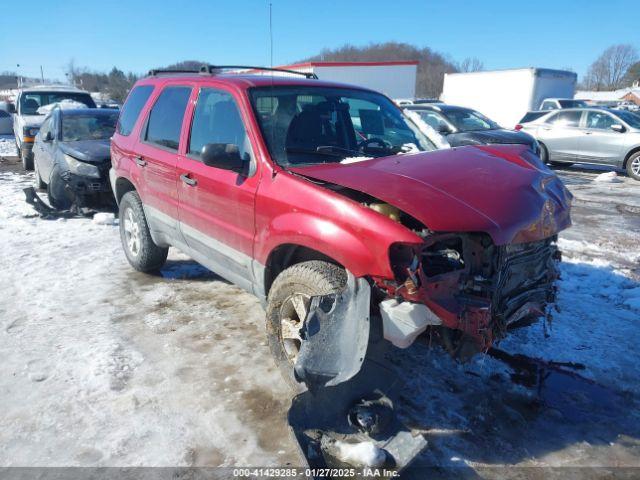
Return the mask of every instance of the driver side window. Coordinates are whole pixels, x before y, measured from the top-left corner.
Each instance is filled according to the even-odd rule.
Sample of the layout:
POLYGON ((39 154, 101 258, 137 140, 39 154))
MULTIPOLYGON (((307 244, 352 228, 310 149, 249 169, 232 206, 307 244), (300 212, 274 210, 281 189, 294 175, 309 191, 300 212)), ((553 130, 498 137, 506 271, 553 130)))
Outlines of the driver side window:
POLYGON ((208 143, 223 144, 232 144, 237 146, 241 157, 246 160, 251 159, 251 151, 250 142, 245 129, 243 121, 238 108, 231 94, 211 88, 201 88, 194 113, 189 142, 188 155, 199 158, 203 147, 208 143))

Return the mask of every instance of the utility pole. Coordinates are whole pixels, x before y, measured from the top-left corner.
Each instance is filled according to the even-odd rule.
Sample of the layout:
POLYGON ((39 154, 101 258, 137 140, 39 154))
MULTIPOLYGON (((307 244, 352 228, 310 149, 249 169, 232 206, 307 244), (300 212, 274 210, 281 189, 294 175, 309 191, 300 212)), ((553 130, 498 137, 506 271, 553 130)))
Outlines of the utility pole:
POLYGON ((43 84, 45 83, 44 80, 43 68, 41 64, 40 66, 41 74, 41 83, 43 84))

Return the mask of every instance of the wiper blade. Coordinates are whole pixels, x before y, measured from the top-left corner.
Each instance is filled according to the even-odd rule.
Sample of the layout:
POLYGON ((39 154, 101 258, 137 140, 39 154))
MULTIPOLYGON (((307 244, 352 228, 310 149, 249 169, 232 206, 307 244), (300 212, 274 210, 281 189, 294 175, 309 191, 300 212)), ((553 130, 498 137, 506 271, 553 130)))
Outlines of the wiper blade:
POLYGON ((343 154, 331 151, 322 150, 314 149, 310 149, 291 147, 287 147, 286 150, 287 153, 311 154, 326 156, 337 157, 343 157, 343 154))
POLYGON ((326 152, 343 153, 351 155, 351 154, 355 154, 359 156, 363 156, 362 152, 337 146, 327 145, 317 146, 316 151, 319 152, 326 152))

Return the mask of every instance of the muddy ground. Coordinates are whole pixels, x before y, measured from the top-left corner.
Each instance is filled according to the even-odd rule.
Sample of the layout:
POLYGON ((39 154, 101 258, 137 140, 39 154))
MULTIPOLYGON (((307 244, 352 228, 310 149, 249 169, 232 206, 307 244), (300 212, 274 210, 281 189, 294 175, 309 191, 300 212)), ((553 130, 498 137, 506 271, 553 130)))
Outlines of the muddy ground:
MULTIPOLYGON (((33 176, 6 162, 0 163, 0 321, 0 404, 0 466, 229 466, 304 465, 286 419, 292 398, 272 363, 264 335, 264 313, 256 299, 173 250, 160 276, 149 276, 132 271, 122 254, 117 226, 97 224, 87 219, 48 221, 37 218, 23 201, 21 189, 31 184, 33 176)), ((557 171, 574 194, 573 228, 562 234, 560 244, 565 257, 559 300, 560 311, 545 333, 542 323, 518 332, 499 345, 495 355, 481 355, 465 366, 454 363, 444 352, 421 343, 389 355, 388 363, 403 385, 396 407, 404 422, 425 434, 429 444, 403 478, 486 477, 540 478, 556 472, 595 477, 627 474, 621 467, 640 467, 640 440, 638 350, 640 327, 640 184, 622 176, 617 183, 593 182, 600 170, 568 168, 557 171), (551 360, 564 363, 549 368, 551 360)))

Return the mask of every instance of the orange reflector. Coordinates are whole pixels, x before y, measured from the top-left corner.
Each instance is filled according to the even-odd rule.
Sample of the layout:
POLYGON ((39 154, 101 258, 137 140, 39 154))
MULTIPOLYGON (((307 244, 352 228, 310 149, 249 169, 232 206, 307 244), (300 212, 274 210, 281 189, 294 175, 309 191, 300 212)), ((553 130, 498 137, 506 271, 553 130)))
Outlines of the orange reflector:
POLYGON ((36 137, 24 136, 23 138, 23 142, 29 143, 33 143, 35 138, 36 137))

